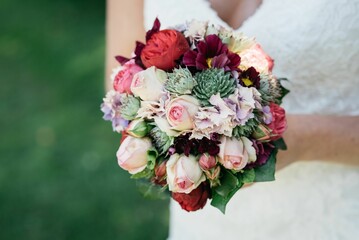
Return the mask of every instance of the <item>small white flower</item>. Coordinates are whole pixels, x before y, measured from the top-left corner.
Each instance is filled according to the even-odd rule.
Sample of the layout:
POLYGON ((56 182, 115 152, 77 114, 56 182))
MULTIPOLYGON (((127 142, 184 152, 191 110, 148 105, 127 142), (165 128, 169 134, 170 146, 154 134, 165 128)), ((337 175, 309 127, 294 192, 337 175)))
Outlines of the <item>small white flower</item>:
POLYGON ((203 40, 207 30, 208 22, 193 20, 191 22, 187 23, 187 29, 184 33, 185 37, 189 37, 192 41, 194 40, 198 41, 203 40))

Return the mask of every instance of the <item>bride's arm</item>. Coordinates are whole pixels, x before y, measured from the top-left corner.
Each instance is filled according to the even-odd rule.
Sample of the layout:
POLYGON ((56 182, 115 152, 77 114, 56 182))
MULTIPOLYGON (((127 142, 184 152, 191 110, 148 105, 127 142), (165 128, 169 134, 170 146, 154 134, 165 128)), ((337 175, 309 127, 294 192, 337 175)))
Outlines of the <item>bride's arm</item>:
POLYGON ((355 165, 359 165, 359 116, 333 116, 299 115, 287 115, 288 125, 288 130, 284 133, 284 138, 288 146, 288 151, 280 151, 277 164, 278 168, 282 168, 291 163, 298 160, 304 160, 308 161, 315 160, 320 160, 355 165))
POLYGON ((109 78, 112 69, 118 65, 114 57, 116 55, 122 55, 128 57, 130 57, 135 47, 135 41, 138 40, 143 42, 144 40, 145 33, 143 21, 143 0, 107 0, 106 29, 106 88, 109 89, 110 82, 109 78))

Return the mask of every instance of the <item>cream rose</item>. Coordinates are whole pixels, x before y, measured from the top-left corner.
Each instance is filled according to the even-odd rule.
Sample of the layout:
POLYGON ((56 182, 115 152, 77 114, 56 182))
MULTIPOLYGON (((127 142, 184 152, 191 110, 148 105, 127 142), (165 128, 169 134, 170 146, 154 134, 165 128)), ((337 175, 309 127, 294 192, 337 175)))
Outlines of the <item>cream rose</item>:
POLYGON ((158 101, 164 93, 164 84, 167 80, 167 76, 166 72, 155 67, 151 67, 134 75, 131 85, 131 90, 134 95, 140 98, 145 101, 158 101))
POLYGON ((146 168, 147 162, 147 152, 152 146, 151 140, 148 138, 136 138, 131 136, 127 136, 120 146, 117 152, 117 157, 119 166, 124 169, 128 171, 130 174, 134 174, 138 173, 142 171, 146 168))
POLYGON ((194 117, 198 111, 200 105, 198 100, 191 96, 187 95, 183 95, 170 101, 166 108, 166 114, 167 120, 174 130, 180 131, 194 129, 194 117))
POLYGON ((225 168, 238 171, 244 168, 247 164, 256 160, 256 152, 253 146, 253 144, 249 139, 245 137, 241 137, 240 139, 231 138, 227 137, 222 137, 221 140, 219 156, 219 161, 225 168))
POLYGON ((185 156, 186 155, 173 154, 169 159, 166 165, 167 179, 168 186, 170 191, 180 193, 184 193, 188 194, 199 186, 201 182, 205 181, 205 176, 202 171, 197 160, 193 155, 185 156))

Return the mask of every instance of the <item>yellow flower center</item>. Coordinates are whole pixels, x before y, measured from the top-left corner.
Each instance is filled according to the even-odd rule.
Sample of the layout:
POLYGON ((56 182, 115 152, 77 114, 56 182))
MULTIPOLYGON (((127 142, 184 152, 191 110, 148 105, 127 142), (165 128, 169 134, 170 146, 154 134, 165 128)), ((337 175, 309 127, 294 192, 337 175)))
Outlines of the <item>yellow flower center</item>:
POLYGON ((247 85, 247 87, 253 85, 253 82, 248 78, 243 78, 242 80, 246 87, 247 85))
POLYGON ((213 67, 212 66, 212 58, 208 58, 206 61, 209 68, 213 67))

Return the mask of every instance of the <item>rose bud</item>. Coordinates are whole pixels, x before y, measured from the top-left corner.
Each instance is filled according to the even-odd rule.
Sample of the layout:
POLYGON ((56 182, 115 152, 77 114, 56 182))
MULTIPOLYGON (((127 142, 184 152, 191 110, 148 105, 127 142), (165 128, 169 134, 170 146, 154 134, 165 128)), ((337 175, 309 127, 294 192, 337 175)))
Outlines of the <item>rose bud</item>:
POLYGON ((272 72, 273 65, 273 59, 265 53, 259 44, 256 44, 251 47, 241 52, 240 52, 239 56, 241 57, 241 62, 240 66, 242 67, 243 65, 244 69, 246 69, 252 66, 253 67, 259 72, 261 73, 263 72, 268 73, 272 72))
POLYGON ((201 169, 196 158, 192 155, 187 156, 183 155, 179 155, 178 153, 171 155, 168 161, 166 166, 167 176, 167 181, 170 191, 174 192, 185 193, 190 193, 191 191, 199 186, 201 182, 205 181, 206 178, 201 169))
POLYGON ((113 87, 117 92, 131 94, 131 85, 133 78, 134 75, 138 72, 139 72, 143 70, 140 66, 136 65, 134 60, 130 60, 123 65, 119 67, 114 69, 112 74, 111 77, 113 83, 113 87))
POLYGON ((202 170, 207 170, 211 169, 215 167, 217 163, 216 157, 214 156, 209 155, 208 153, 205 153, 201 155, 199 160, 199 164, 202 170))
POLYGON ((134 137, 140 138, 145 136, 149 133, 149 129, 146 123, 143 119, 136 119, 132 121, 131 121, 126 130, 126 132, 130 135, 134 137))
POLYGON ((223 136, 220 141, 221 141, 220 147, 219 158, 219 162, 226 168, 232 170, 238 171, 244 168, 247 164, 256 160, 256 152, 252 142, 246 137, 242 137, 239 139, 231 138, 223 136))
POLYGON ((186 40, 184 36, 180 32, 173 30, 163 30, 153 34, 146 44, 141 53, 141 59, 143 63, 146 68, 153 66, 163 70, 170 70, 176 66, 176 61, 189 49, 189 45, 186 40))
POLYGON ((131 90, 134 95, 140 98, 145 101, 158 101, 164 93, 164 84, 167 80, 167 74, 163 71, 154 67, 152 67, 137 73, 133 78, 131 85, 131 90))
POLYGON ((266 142, 270 141, 271 135, 271 130, 266 126, 260 123, 254 131, 252 135, 252 137, 258 141, 262 142, 266 142))
POLYGON ((283 134, 287 127, 286 117, 285 112, 285 110, 278 105, 273 103, 270 104, 270 108, 272 115, 272 121, 268 126, 272 131, 271 141, 272 140, 277 140, 281 138, 283 134))
POLYGON ((206 176, 210 183, 211 188, 216 186, 220 185, 219 174, 220 176, 220 166, 218 166, 209 170, 204 171, 206 176))
POLYGON ((191 96, 187 95, 183 95, 170 101, 166 108, 166 116, 169 123, 172 127, 172 129, 179 131, 193 129, 194 125, 194 117, 198 111, 200 105, 198 100, 191 96))
POLYGON ((189 212, 191 211, 195 211, 203 208, 206 204, 207 200, 210 196, 210 190, 208 187, 208 183, 204 182, 201 184, 195 189, 188 194, 183 193, 179 193, 173 192, 172 194, 172 198, 180 204, 181 208, 189 212))
POLYGON ((220 172, 220 166, 215 167, 217 168, 213 168, 209 170, 207 170, 206 169, 205 174, 209 180, 214 180, 218 179, 220 172))
POLYGON ((165 181, 166 175, 166 165, 167 161, 163 161, 158 165, 155 166, 155 177, 153 178, 153 182, 156 184, 163 186, 167 184, 166 179, 165 181))
POLYGON ((120 167, 126 170, 131 174, 135 174, 141 172, 146 168, 147 162, 147 152, 152 146, 151 140, 148 138, 135 138, 131 136, 127 136, 122 143, 119 148, 117 152, 118 163, 120 167))

